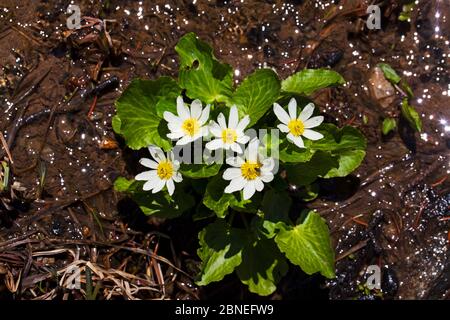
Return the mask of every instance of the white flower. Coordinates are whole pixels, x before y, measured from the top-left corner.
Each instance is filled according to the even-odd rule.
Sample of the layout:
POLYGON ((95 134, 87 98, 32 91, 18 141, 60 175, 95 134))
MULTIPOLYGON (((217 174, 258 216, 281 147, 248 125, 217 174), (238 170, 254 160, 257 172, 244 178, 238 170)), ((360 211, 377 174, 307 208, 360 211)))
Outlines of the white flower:
POLYGON ((227 125, 225 117, 221 112, 217 119, 218 123, 211 121, 209 130, 216 138, 206 144, 206 148, 210 150, 223 149, 228 150, 230 149, 238 153, 242 153, 242 147, 238 144, 246 144, 250 138, 244 134, 244 130, 248 125, 250 123, 250 119, 248 115, 239 121, 237 106, 233 106, 230 110, 228 123, 228 127, 227 125))
POLYGON ((176 144, 179 145, 185 145, 195 140, 208 134, 208 127, 204 125, 208 121, 210 109, 210 105, 207 105, 203 110, 200 100, 197 99, 192 102, 190 109, 186 106, 181 95, 177 99, 177 116, 166 110, 163 115, 165 120, 168 122, 168 127, 171 132, 167 135, 169 138, 174 140, 179 139, 176 144))
POLYGON ((168 152, 167 157, 160 148, 153 146, 149 146, 148 148, 154 160, 146 158, 140 159, 140 163, 144 166, 154 170, 146 171, 138 174, 135 178, 136 180, 147 181, 143 186, 144 191, 152 190, 152 193, 156 193, 162 190, 166 186, 169 193, 171 196, 173 194, 175 187, 174 182, 178 183, 182 181, 182 176, 178 171, 180 164, 178 160, 174 160, 173 152, 168 152))
POLYGON ((226 162, 234 168, 229 168, 224 171, 223 176, 223 180, 232 180, 225 189, 225 193, 232 193, 238 191, 243 190, 243 196, 244 200, 250 199, 254 195, 255 191, 262 191, 265 183, 272 181, 274 177, 273 171, 275 163, 273 158, 268 158, 264 159, 258 152, 259 141, 257 139, 253 139, 249 144, 244 157, 236 157, 228 158, 226 162))
POLYGON ((318 126, 323 122, 324 118, 323 116, 319 116, 311 117, 314 110, 314 103, 308 103, 297 118, 297 102, 293 97, 288 104, 289 115, 278 103, 274 103, 274 112, 278 118, 283 123, 278 125, 278 127, 282 132, 287 133, 287 138, 300 148, 305 148, 302 136, 311 140, 318 140, 324 137, 322 134, 310 129, 318 126))

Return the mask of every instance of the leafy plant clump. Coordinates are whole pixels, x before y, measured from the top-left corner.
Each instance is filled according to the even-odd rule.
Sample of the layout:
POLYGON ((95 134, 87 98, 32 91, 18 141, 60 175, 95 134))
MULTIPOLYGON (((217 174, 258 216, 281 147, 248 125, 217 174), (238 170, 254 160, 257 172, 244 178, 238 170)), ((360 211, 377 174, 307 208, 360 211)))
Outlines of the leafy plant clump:
MULTIPOLYGON (((411 128, 420 133, 422 129, 422 122, 418 113, 414 107, 410 105, 409 101, 414 95, 412 90, 406 81, 401 78, 393 68, 389 65, 385 63, 379 63, 378 67, 382 70, 385 77, 395 88, 403 93, 403 97, 400 110, 403 117, 407 122, 411 128)), ((395 119, 391 118, 385 118, 382 123, 382 133, 386 135, 397 127, 397 123, 395 119)))
POLYGON ((184 214, 209 223, 198 235, 199 243, 198 255, 202 261, 197 284, 204 285, 217 281, 234 272, 251 291, 260 295, 269 295, 275 291, 277 283, 288 271, 288 260, 308 274, 319 272, 327 278, 334 278, 334 251, 331 245, 328 227, 318 213, 306 210, 300 212, 290 209, 293 201, 312 201, 318 194, 317 178, 344 177, 356 169, 365 157, 366 140, 358 130, 348 126, 341 128, 329 123, 323 123, 324 119, 306 96, 319 89, 344 83, 344 79, 336 72, 329 70, 303 70, 281 81, 272 69, 258 69, 237 86, 233 86, 233 71, 231 66, 216 59, 210 46, 191 33, 181 38, 175 48, 179 56, 180 66, 178 78, 161 77, 155 80, 134 80, 116 102, 117 113, 113 120, 113 129, 124 138, 128 147, 135 150, 148 147, 151 157, 141 159, 141 164, 149 168, 131 180, 121 177, 116 180, 115 189, 129 195, 140 207, 144 214, 168 218, 174 218, 184 214), (195 150, 199 140, 201 150, 205 149, 212 153, 221 151, 227 154, 220 161, 200 163, 185 161, 176 156, 180 147, 184 152, 195 150), (268 133, 262 136, 250 136, 248 129, 267 129, 268 133), (288 185, 295 185, 296 193, 288 192, 288 185))
POLYGON ((411 16, 413 11, 416 6, 416 2, 415 0, 413 1, 407 1, 405 2, 407 3, 403 4, 401 13, 399 14, 398 19, 400 21, 405 21, 410 22, 411 16))

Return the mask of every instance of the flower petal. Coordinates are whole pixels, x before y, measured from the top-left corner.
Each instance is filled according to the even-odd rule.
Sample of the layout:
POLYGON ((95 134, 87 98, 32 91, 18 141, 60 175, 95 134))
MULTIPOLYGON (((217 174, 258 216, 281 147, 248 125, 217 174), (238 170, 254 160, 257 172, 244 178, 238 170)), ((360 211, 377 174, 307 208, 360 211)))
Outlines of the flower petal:
POLYGON ((238 137, 236 141, 241 144, 246 144, 250 139, 250 137, 246 135, 245 135, 238 137))
POLYGON ((310 118, 314 111, 314 104, 312 103, 308 103, 301 112, 298 118, 304 122, 308 119, 310 118))
POLYGON ((143 186, 143 190, 146 191, 152 190, 154 188, 161 182, 164 183, 159 177, 155 177, 157 178, 147 181, 143 186))
POLYGON ((167 125, 169 129, 172 133, 182 133, 184 134, 182 127, 182 123, 178 124, 173 122, 168 122, 167 125))
POLYGON ((270 172, 262 172, 260 176, 260 178, 264 183, 268 183, 272 181, 274 179, 274 175, 270 172))
POLYGON ((180 166, 180 161, 176 160, 172 160, 174 161, 172 162, 174 171, 175 171, 179 170, 180 166))
POLYGON ((315 116, 305 121, 304 124, 305 128, 311 128, 319 126, 324 120, 324 117, 322 116, 315 116))
POLYGON ((211 141, 207 143, 206 143, 205 147, 209 150, 216 150, 222 148, 223 148, 224 145, 222 139, 215 139, 211 141))
POLYGON ((224 192, 227 193, 232 193, 241 190, 245 187, 246 183, 246 181, 242 176, 235 179, 231 180, 230 184, 225 188, 224 192))
POLYGON ((237 153, 239 153, 239 154, 243 152, 242 149, 238 143, 234 143, 230 145, 229 145, 231 149, 232 150, 237 153))
POLYGON ((172 140, 176 140, 184 136, 185 134, 182 132, 171 132, 173 133, 169 133, 168 132, 167 137, 172 140))
POLYGON ((309 129, 305 129, 305 130, 303 134, 304 137, 314 141, 317 140, 322 139, 324 137, 323 134, 320 133, 309 129))
POLYGON ((226 180, 231 180, 235 179, 239 177, 241 177, 241 169, 237 168, 228 168, 224 171, 223 175, 223 179, 226 180))
MULTIPOLYGON (((302 136, 292 136, 290 139, 297 147, 301 148, 305 148, 303 140, 301 137, 302 136)), ((287 138, 289 139, 289 137, 287 138)))
POLYGON ((222 130, 218 124, 215 121, 211 121, 209 127, 210 132, 215 136, 219 138, 221 138, 222 134, 222 130))
POLYGON ((181 138, 181 139, 177 141, 176 145, 185 145, 193 141, 192 137, 186 135, 181 138))
POLYGON ((167 188, 169 195, 172 195, 174 192, 175 188, 174 181, 171 179, 169 179, 166 183, 167 188))
POLYGON ((275 162, 273 158, 269 157, 271 158, 267 158, 262 161, 262 165, 263 165, 261 169, 264 170, 268 171, 272 171, 275 166, 275 162))
POLYGON ((261 179, 255 179, 255 181, 254 182, 256 191, 260 192, 261 191, 264 189, 264 184, 261 179))
POLYGON ((249 142, 247 149, 247 152, 246 157, 249 161, 254 162, 256 162, 258 157, 258 150, 260 142, 259 141, 256 137, 249 142))
POLYGON ((172 178, 174 181, 178 183, 182 181, 183 180, 182 177, 181 173, 177 172, 175 173, 174 174, 172 178))
POLYGON ((165 180, 159 179, 157 183, 154 187, 152 191, 152 193, 156 193, 162 190, 166 183, 165 180))
POLYGON ((291 119, 290 119, 288 114, 279 104, 275 103, 274 104, 274 112, 277 117, 282 123, 287 124, 289 123, 291 119))
POLYGON ((236 128, 237 131, 242 131, 249 125, 250 121, 250 118, 247 114, 238 124, 236 128))
POLYGON ((186 120, 186 119, 190 118, 190 113, 189 109, 185 106, 183 99, 180 95, 177 99, 177 111, 178 115, 181 119, 182 120, 186 120))
POLYGON ((146 181, 151 180, 157 177, 157 175, 156 170, 149 170, 151 171, 146 171, 138 174, 135 176, 135 180, 142 181, 146 181))
POLYGON ((179 117, 168 111, 165 111, 163 114, 164 119, 168 122, 168 123, 178 125, 176 126, 181 126, 182 122, 182 121, 179 117))
POLYGON ((156 169, 158 167, 158 163, 157 162, 147 158, 143 158, 139 160, 140 164, 144 166, 152 169, 156 169))
POLYGON ((165 155, 161 148, 151 145, 147 147, 149 148, 148 149, 153 158, 158 162, 159 162, 162 160, 166 160, 166 156, 165 155))
POLYGON ((227 128, 225 116, 224 117, 223 113, 220 113, 218 116, 217 120, 219 125, 222 130, 227 128))
POLYGON ((230 157, 226 159, 226 163, 231 166, 235 167, 239 167, 240 168, 245 161, 240 157, 230 157))
POLYGON ((208 126, 204 126, 200 128, 200 130, 199 134, 201 137, 205 137, 209 135, 209 128, 208 126))
POLYGON ((283 124, 280 124, 277 126, 280 131, 284 133, 288 133, 289 131, 289 127, 288 129, 287 125, 283 124))
POLYGON ((289 115, 291 119, 296 119, 297 117, 297 103, 295 99, 296 98, 291 98, 288 105, 289 115))
POLYGON ((229 115, 228 128, 234 129, 237 127, 239 120, 237 107, 234 104, 231 109, 229 115))
POLYGON ((203 110, 199 119, 198 118, 199 123, 201 126, 205 124, 208 121, 210 112, 210 105, 208 104, 203 110))
POLYGON ((254 181, 248 181, 244 188, 243 195, 243 199, 246 200, 250 199, 254 194, 255 192, 255 186, 254 181))
POLYGON ((201 117, 202 111, 202 104, 200 100, 196 99, 191 103, 191 107, 190 111, 191 117, 195 119, 199 119, 201 117))

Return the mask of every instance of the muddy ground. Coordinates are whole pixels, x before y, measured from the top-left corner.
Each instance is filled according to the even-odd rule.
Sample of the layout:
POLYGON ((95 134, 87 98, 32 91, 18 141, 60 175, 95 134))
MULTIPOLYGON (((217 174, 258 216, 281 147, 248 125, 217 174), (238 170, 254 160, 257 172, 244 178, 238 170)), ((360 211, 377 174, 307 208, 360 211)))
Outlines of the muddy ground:
MULTIPOLYGON (((409 21, 401 22, 396 19, 402 10, 401 1, 382 1, 382 30, 365 29, 366 8, 372 1, 357 0, 349 1, 222 1, 74 1, 80 6, 85 26, 79 30, 69 30, 66 25, 68 1, 24 1, 2 0, 0 10, 0 127, 11 153, 14 194, 2 194, 0 205, 0 299, 154 299, 158 298, 207 299, 224 297, 257 298, 246 290, 233 275, 222 282, 205 288, 195 287, 192 279, 198 267, 196 234, 201 226, 187 217, 169 221, 145 217, 135 205, 112 190, 113 181, 120 175, 131 177, 141 170, 136 161, 142 154, 127 149, 111 128, 115 100, 134 77, 155 78, 161 75, 176 75, 178 63, 173 47, 183 34, 192 31, 215 47, 216 56, 234 66, 237 83, 259 66, 273 68, 283 78, 303 68, 329 67, 341 73, 347 81, 346 86, 321 90, 312 98, 332 123, 357 126, 368 139, 367 156, 360 168, 349 178, 320 181, 320 197, 306 206, 316 209, 329 222, 337 258, 337 280, 329 282, 318 276, 307 276, 293 267, 271 299, 329 298, 334 299, 450 299, 449 213, 450 83, 449 62, 450 4, 439 0, 420 0, 409 21), (403 119, 397 130, 385 137, 381 133, 381 120, 387 116, 398 117, 402 92, 391 87, 374 68, 379 61, 389 63, 409 84, 415 93, 411 102, 417 109, 423 122, 423 133, 415 133, 403 119), (364 270, 373 263, 383 269, 382 296, 364 288, 364 270), (82 292, 69 289, 71 266, 83 267, 82 292)), ((2 147, 0 157, 10 157, 2 147)))

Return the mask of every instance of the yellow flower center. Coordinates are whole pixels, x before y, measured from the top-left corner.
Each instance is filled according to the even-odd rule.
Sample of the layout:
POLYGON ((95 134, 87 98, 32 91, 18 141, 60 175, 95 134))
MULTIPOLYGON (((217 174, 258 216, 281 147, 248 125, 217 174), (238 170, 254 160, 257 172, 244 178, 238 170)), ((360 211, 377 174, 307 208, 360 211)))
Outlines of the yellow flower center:
POLYGON ((303 134, 305 130, 304 124, 301 120, 295 119, 294 119, 289 122, 288 127, 291 133, 295 136, 299 136, 303 134))
POLYGON ((253 180, 260 176, 260 172, 261 164, 259 163, 254 163, 246 161, 241 167, 241 172, 243 177, 247 180, 253 180))
POLYGON ((173 175, 173 164, 169 161, 161 161, 158 165, 157 170, 157 174, 161 180, 169 180, 173 175))
POLYGON ((193 136, 199 131, 200 127, 200 126, 197 119, 191 118, 185 119, 182 125, 182 130, 188 135, 193 136))
POLYGON ((227 128, 229 129, 224 129, 222 132, 222 138, 223 142, 229 144, 234 143, 237 139, 237 134, 235 130, 233 129, 231 129, 227 128))

